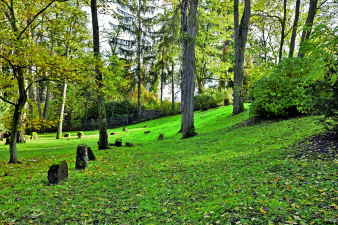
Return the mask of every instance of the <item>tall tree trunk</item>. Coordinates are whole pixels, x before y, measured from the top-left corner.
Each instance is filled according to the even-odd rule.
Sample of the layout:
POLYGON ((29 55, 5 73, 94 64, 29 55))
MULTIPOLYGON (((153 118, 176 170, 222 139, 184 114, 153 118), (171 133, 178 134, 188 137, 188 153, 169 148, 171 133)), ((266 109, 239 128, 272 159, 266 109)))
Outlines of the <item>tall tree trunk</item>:
POLYGON ((171 71, 172 75, 171 73, 172 77, 172 88, 171 86, 172 90, 172 108, 171 113, 174 114, 175 106, 175 100, 174 85, 174 62, 172 62, 172 69, 171 71))
MULTIPOLYGON (((185 86, 185 77, 186 57, 186 51, 188 42, 187 37, 187 29, 188 25, 187 20, 188 10, 190 2, 190 0, 182 0, 180 7, 181 9, 181 23, 180 36, 182 48, 181 61, 182 61, 181 72, 181 87, 180 85, 181 93, 181 107, 182 119, 183 117, 184 106, 185 86)), ((180 132, 184 131, 183 130, 183 123, 181 123, 181 127, 179 131, 180 132)))
POLYGON ((137 118, 140 119, 141 119, 142 112, 141 97, 141 82, 142 84, 141 78, 142 60, 142 55, 141 42, 142 38, 141 25, 141 0, 139 0, 138 3, 137 19, 138 23, 137 43, 137 57, 138 63, 137 68, 138 86, 138 96, 137 94, 138 99, 137 118))
POLYGON ((279 63, 281 62, 283 53, 283 48, 285 36, 285 32, 286 16, 287 4, 287 0, 284 0, 283 9, 283 18, 281 22, 282 29, 281 34, 280 46, 279 53, 279 63))
POLYGON ((163 114, 163 84, 164 76, 163 78, 164 74, 163 76, 164 70, 163 66, 164 67, 163 65, 162 67, 161 75, 160 92, 160 96, 161 94, 160 99, 161 97, 160 101, 161 109, 161 114, 163 114))
POLYGON ((234 83, 234 94, 233 111, 233 115, 239 114, 240 112, 244 111, 243 89, 244 63, 245 48, 247 40, 251 7, 250 0, 245 0, 245 6, 241 21, 239 25, 239 10, 238 6, 239 4, 239 0, 235 0, 234 5, 234 19, 235 41, 235 60, 234 83))
POLYGON ((59 119, 58 123, 56 139, 61 139, 62 135, 62 129, 64 114, 64 110, 66 98, 67 86, 68 84, 66 80, 64 80, 62 88, 62 92, 61 101, 59 119))
POLYGON ((11 136, 9 146, 9 150, 10 156, 9 163, 11 163, 15 164, 18 162, 17 159, 17 151, 16 144, 17 140, 18 130, 21 120, 22 111, 24 107, 27 100, 27 92, 25 89, 24 73, 22 68, 20 66, 16 66, 15 69, 14 73, 17 73, 17 77, 19 92, 19 97, 15 105, 14 106, 14 111, 11 128, 11 136))
POLYGON ((308 40, 310 37, 314 20, 316 13, 318 0, 310 0, 308 15, 302 34, 300 45, 299 54, 298 52, 298 57, 303 58, 305 54, 304 54, 302 46, 304 41, 308 40))
MULTIPOLYGON (((40 95, 41 97, 40 92, 40 86, 39 88, 40 84, 38 83, 36 83, 36 97, 38 109, 39 119, 43 118, 42 117, 41 102, 40 95)), ((38 81, 38 78, 37 79, 38 81)))
MULTIPOLYGON (((98 149, 108 149, 108 142, 107 125, 105 107, 105 103, 103 90, 103 79, 102 74, 98 65, 95 66, 96 78, 97 82, 99 91, 98 101, 99 119, 99 138, 98 149)), ((92 25, 93 29, 93 47, 94 55, 97 61, 99 61, 100 57, 99 32, 98 20, 97 13, 96 0, 91 0, 92 25)))
POLYGON ((295 16, 294 21, 292 34, 290 43, 289 58, 293 58, 295 46, 295 42, 297 34, 297 30, 299 17, 300 4, 300 0, 297 0, 296 3, 295 16))
MULTIPOLYGON (((33 124, 32 122, 34 110, 33 105, 34 100, 35 102, 35 97, 34 93, 33 86, 30 86, 28 90, 28 96, 31 101, 30 100, 29 107, 29 114, 30 114, 29 116, 31 124, 30 129, 29 127, 30 133, 32 133, 34 128, 33 129, 33 124)), ((32 75, 32 69, 30 66, 28 70, 30 75, 28 76, 31 77, 32 75)))
POLYGON ((40 131, 41 133, 45 133, 45 124, 44 124, 47 120, 48 115, 48 111, 50 96, 50 88, 48 84, 47 86, 47 91, 45 101, 43 115, 43 119, 44 121, 41 127, 40 131))
POLYGON ((186 51, 186 61, 184 69, 185 74, 184 99, 182 121, 182 138, 188 138, 197 135, 194 125, 194 113, 193 109, 194 101, 194 89, 195 59, 195 43, 197 22, 196 18, 197 14, 198 0, 191 0, 188 18, 188 27, 187 31, 188 31, 189 38, 186 51))

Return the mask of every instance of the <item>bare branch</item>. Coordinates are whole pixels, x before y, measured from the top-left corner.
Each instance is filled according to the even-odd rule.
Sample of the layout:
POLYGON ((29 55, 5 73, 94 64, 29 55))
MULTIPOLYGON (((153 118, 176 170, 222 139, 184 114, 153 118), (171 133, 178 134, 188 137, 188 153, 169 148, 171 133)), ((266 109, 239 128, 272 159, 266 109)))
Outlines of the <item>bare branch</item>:
POLYGON ((0 95, 0 99, 7 103, 8 103, 14 106, 17 105, 15 103, 8 100, 1 96, 0 95))

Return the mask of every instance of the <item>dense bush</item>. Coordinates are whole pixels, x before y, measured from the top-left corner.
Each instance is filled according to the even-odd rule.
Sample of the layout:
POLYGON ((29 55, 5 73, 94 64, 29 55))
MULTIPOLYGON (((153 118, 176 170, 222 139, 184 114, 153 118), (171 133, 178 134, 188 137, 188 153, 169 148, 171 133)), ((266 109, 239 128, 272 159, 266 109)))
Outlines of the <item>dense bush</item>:
POLYGON ((310 111, 310 103, 313 97, 307 91, 308 87, 312 83, 305 79, 311 68, 310 69, 311 60, 303 60, 299 58, 294 58, 292 59, 285 59, 272 70, 267 77, 263 77, 255 82, 250 92, 253 98, 250 108, 250 115, 254 117, 288 117, 310 111))
POLYGON ((230 92, 226 90, 218 91, 219 90, 208 88, 203 94, 197 95, 194 98, 194 111, 199 110, 203 111, 214 108, 224 105, 229 105, 232 101, 230 92))
MULTIPOLYGON (((125 100, 127 101, 117 102, 110 102, 106 103, 106 115, 108 118, 111 117, 118 115, 123 115, 128 114, 135 113, 137 107, 131 103, 132 102, 125 100)), ((98 117, 98 106, 97 104, 93 104, 88 110, 88 119, 97 119, 98 117)))

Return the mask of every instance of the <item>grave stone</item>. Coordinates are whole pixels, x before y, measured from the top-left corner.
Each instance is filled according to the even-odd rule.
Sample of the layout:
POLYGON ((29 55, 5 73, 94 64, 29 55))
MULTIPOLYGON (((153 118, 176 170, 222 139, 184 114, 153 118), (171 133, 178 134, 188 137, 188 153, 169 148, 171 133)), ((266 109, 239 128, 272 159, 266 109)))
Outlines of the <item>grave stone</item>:
POLYGON ((62 161, 61 163, 52 165, 49 170, 48 173, 48 178, 49 184, 57 184, 68 179, 68 166, 66 162, 67 161, 62 161))
POLYGON ((76 158, 75 169, 79 170, 81 169, 85 169, 88 165, 88 160, 87 145, 83 144, 79 145, 78 145, 76 154, 76 158))

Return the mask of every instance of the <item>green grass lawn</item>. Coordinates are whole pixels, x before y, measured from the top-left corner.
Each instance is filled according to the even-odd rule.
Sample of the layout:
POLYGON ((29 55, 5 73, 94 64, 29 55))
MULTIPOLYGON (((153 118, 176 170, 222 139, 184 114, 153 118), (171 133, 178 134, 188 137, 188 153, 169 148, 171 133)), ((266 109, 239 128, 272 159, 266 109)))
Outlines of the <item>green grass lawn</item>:
POLYGON ((84 139, 77 139, 77 132, 71 132, 72 137, 55 140, 56 133, 41 135, 35 140, 30 140, 24 144, 18 144, 18 159, 22 164, 7 164, 9 158, 8 147, 0 141, 0 224, 163 224, 168 223, 179 224, 325 224, 337 222, 337 159, 323 159, 311 157, 294 158, 299 148, 298 142, 322 132, 322 128, 314 122, 314 117, 295 118, 278 122, 267 121, 248 126, 237 126, 240 122, 248 119, 248 111, 236 116, 232 116, 232 107, 228 106, 195 114, 195 124, 198 136, 184 140, 180 140, 181 134, 177 133, 180 127, 180 115, 167 117, 130 126, 123 133, 122 128, 108 130, 117 134, 109 136, 109 142, 113 143, 116 138, 122 138, 124 142, 132 142, 135 147, 129 148, 124 147, 101 151, 97 149, 98 131, 86 131, 84 139), (47 174, 49 168, 54 162, 66 160, 69 168, 69 180, 59 185, 48 185, 47 174), (89 167, 83 171, 74 170, 76 149, 78 144, 86 144, 94 150, 97 160, 89 163, 89 167), (164 134, 165 140, 157 140, 160 133, 164 134), (151 133, 144 134, 145 130, 151 133))

